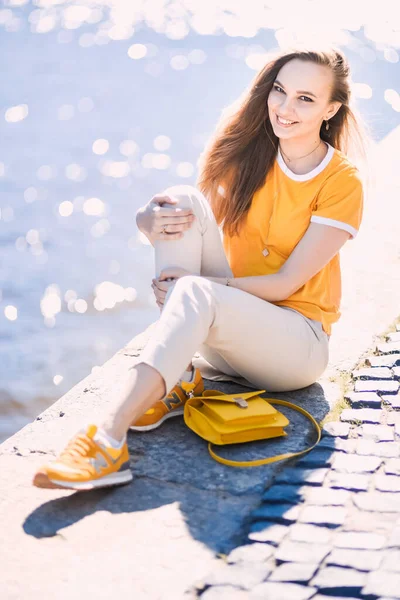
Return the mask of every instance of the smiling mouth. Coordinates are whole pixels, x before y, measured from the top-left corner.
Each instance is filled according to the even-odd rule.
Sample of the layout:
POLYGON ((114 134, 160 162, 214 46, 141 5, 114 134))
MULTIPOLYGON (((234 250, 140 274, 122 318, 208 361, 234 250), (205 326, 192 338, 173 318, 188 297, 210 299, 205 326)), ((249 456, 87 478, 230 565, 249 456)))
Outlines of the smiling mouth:
POLYGON ((291 121, 284 119, 283 119, 277 115, 277 120, 278 124, 285 126, 293 125, 297 123, 296 121, 291 121))

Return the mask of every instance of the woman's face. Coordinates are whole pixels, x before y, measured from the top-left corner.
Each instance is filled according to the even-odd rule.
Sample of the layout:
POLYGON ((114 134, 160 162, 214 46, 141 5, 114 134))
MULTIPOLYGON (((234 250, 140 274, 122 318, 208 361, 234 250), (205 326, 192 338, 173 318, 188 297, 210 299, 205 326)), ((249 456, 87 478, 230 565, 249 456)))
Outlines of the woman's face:
POLYGON ((293 59, 287 63, 280 69, 268 98, 268 112, 272 127, 277 137, 285 139, 301 137, 301 138, 314 137, 319 134, 322 121, 333 116, 340 106, 340 103, 329 103, 333 75, 329 68, 307 61, 293 59), (282 119, 286 122, 281 122, 278 118, 282 119))

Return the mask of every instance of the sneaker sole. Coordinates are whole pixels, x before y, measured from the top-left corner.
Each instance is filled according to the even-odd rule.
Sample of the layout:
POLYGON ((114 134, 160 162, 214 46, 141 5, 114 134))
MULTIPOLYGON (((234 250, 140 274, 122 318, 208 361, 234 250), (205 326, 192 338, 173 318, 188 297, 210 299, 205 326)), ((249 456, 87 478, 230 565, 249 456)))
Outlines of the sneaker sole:
POLYGON ((47 474, 43 472, 36 473, 32 482, 35 487, 50 489, 69 489, 86 491, 103 487, 108 487, 126 484, 132 481, 133 477, 130 469, 119 473, 113 473, 99 479, 86 482, 68 482, 49 478, 47 474))
POLYGON ((184 408, 179 408, 181 409, 177 409, 172 412, 168 413, 162 417, 159 421, 154 424, 143 426, 130 426, 129 429, 136 431, 149 431, 154 429, 160 426, 165 420, 173 417, 180 416, 184 414, 184 408))

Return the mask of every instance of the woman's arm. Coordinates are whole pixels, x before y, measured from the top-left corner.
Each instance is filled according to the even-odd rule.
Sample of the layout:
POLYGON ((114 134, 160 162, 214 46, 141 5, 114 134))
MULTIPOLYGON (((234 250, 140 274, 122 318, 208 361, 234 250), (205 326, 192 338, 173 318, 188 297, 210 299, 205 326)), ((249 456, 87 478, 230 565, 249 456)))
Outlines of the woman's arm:
MULTIPOLYGON (((331 226, 312 222, 306 232, 289 257, 278 272, 270 275, 235 278, 231 278, 230 285, 268 301, 283 301, 294 293, 323 268, 339 251, 344 244, 351 236, 347 231, 331 226)), ((226 278, 207 277, 208 280, 226 285, 226 278)))

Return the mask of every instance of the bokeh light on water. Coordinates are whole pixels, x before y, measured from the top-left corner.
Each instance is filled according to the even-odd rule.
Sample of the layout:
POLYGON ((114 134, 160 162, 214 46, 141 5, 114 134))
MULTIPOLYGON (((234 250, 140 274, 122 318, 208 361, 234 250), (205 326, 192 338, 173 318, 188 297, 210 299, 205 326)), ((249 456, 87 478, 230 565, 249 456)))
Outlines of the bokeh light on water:
POLYGON ((223 109, 239 95, 264 64, 272 49, 302 42, 332 42, 343 47, 351 63, 356 103, 371 125, 377 142, 400 124, 400 11, 397 2, 385 0, 378 3, 352 2, 254 0, 250 2, 190 0, 80 0, 76 2, 57 0, 4 0, 0 8, 0 64, 3 75, 0 111, 0 406, 0 439, 6 437, 105 361, 159 316, 150 285, 153 272, 152 246, 135 225, 135 211, 154 195, 174 183, 195 183, 198 158, 223 109))

